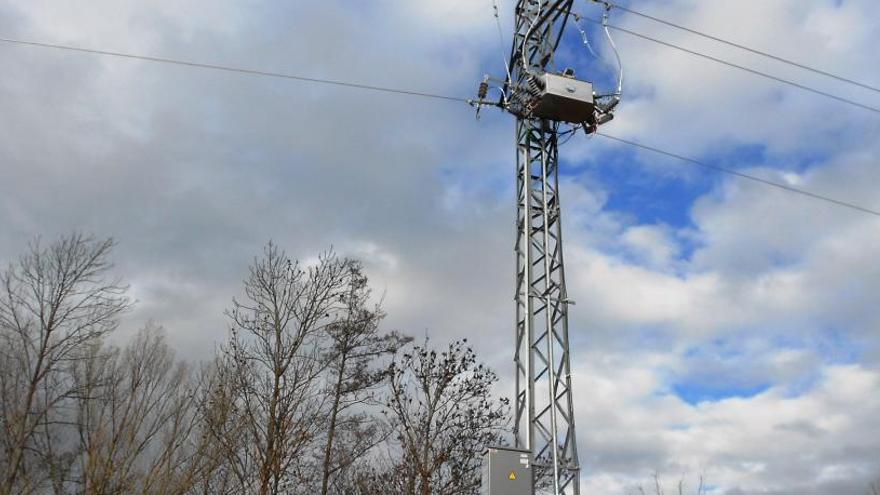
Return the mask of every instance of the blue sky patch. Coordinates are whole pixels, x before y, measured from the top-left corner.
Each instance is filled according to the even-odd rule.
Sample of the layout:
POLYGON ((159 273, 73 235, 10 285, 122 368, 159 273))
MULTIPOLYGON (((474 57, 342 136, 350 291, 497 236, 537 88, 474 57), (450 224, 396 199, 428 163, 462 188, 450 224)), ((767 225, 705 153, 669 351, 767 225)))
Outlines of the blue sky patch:
POLYGON ((770 384, 761 384, 741 387, 735 386, 728 386, 722 383, 712 384, 685 381, 674 384, 671 388, 674 394, 681 399, 689 404, 694 405, 704 402, 715 402, 731 398, 750 398, 758 395, 764 392, 770 388, 770 384))
POLYGON ((603 184, 613 184, 614 188, 610 188, 605 210, 623 213, 633 217, 640 224, 666 224, 675 228, 689 228, 694 227, 690 214, 691 208, 694 202, 713 188, 716 179, 710 176, 699 176, 691 180, 685 180, 672 174, 664 174, 649 170, 637 160, 634 153, 628 149, 606 154, 589 162, 575 163, 565 163, 561 170, 561 175, 575 177, 588 176, 603 184))

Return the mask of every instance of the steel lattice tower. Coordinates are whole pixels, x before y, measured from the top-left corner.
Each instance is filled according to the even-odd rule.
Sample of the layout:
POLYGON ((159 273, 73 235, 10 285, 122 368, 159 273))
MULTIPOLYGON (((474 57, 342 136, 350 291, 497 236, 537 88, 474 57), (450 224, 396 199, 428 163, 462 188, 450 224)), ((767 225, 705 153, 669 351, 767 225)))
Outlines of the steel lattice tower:
MULTIPOLYGON (((477 108, 477 118, 483 106, 496 106, 516 116, 517 171, 516 318, 515 342, 516 392, 514 427, 515 447, 532 454, 536 494, 579 495, 579 466, 572 389, 568 319, 569 302, 565 282, 559 190, 559 135, 569 136, 581 129, 589 135, 611 120, 622 95, 623 69, 607 23, 611 3, 597 2, 605 5, 602 24, 610 46, 619 62, 617 91, 597 95, 591 82, 576 78, 572 67, 557 72, 554 62, 555 51, 561 42, 574 0, 516 0, 515 29, 506 78, 500 88, 501 98, 497 103, 487 99, 490 83, 499 81, 487 75, 479 85, 478 99, 467 101, 477 108), (560 126, 569 126, 568 130, 560 132, 560 126)), ((492 491, 491 457, 486 458, 489 484, 483 487, 492 491)), ((580 28, 585 43, 587 34, 580 28)))
MULTIPOLYGON (((536 483, 538 492, 579 495, 579 470, 571 380, 568 326, 568 300, 565 286, 559 192, 557 135, 554 122, 542 119, 518 117, 516 125, 517 153, 517 220, 518 238, 516 246, 516 390, 514 431, 516 446, 533 452, 538 476, 536 483)), ((516 9, 515 32, 510 69, 510 83, 525 87, 530 70, 544 72, 552 60, 566 23, 572 0, 519 0, 516 9)))

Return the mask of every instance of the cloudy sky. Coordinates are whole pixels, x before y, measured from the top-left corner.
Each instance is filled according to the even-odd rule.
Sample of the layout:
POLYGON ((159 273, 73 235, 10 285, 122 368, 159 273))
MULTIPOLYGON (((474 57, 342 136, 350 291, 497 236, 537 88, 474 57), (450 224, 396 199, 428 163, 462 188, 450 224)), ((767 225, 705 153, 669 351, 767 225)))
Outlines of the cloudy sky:
MULTIPOLYGON (((138 301, 122 334, 151 318, 164 324, 182 357, 206 359, 227 330, 222 312, 237 293, 248 264, 270 238, 301 259, 328 248, 363 259, 389 314, 387 326, 441 342, 466 335, 507 381, 512 372, 514 198, 513 125, 511 117, 488 110, 478 122, 465 104, 5 44, 0 48, 0 261, 14 258, 35 235, 50 239, 75 229, 119 240, 116 269, 138 301)), ((563 207, 574 352, 576 406, 585 493, 623 495, 658 471, 670 485, 684 474, 691 487, 701 473, 715 494, 863 494, 880 465, 880 219, 631 148, 600 138, 578 137, 563 147, 563 207)), ((149 0, 8 0, 0 3, 0 36, 352 81, 468 97, 484 73, 503 74, 502 51, 489 0, 149 0)), ((880 115, 620 34, 616 37, 626 69, 626 98, 605 132, 878 210, 880 206, 880 115)), ((874 0, 642 0, 629 6, 880 87, 880 4, 874 0)), ((613 23, 873 106, 880 106, 880 94, 733 50, 622 12, 612 13, 613 23)), ((608 84, 615 76, 608 45, 591 26, 596 60, 571 29, 558 57, 584 77, 608 84)), ((510 30, 513 1, 500 0, 504 30, 510 30)), ((577 10, 596 17, 598 8, 579 0, 577 10)))

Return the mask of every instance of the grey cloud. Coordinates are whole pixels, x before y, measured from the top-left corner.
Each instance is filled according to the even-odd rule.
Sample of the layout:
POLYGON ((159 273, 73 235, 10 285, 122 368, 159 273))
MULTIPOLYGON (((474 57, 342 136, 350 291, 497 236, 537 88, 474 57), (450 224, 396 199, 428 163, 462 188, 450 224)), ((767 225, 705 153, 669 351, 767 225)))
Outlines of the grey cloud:
MULTIPOLYGON (((488 111, 479 123, 465 105, 3 45, 5 70, 0 76, 0 259, 14 256, 34 234, 51 237, 74 228, 119 238, 117 271, 129 281, 140 303, 130 323, 158 318, 184 356, 205 357, 226 331, 222 310, 237 292, 249 260, 270 237, 298 257, 312 256, 332 245, 342 254, 364 255, 378 293, 385 295, 389 327, 442 339, 467 336, 503 376, 511 369, 513 252, 512 125, 507 117, 488 111)), ((697 457, 730 471, 725 487, 775 486, 775 475, 804 493, 815 489, 808 474, 835 463, 850 465, 871 457, 877 436, 828 430, 815 458, 789 468, 791 446, 778 445, 778 462, 769 474, 752 478, 740 463, 765 461, 767 453, 737 443, 726 456, 702 441, 725 439, 726 429, 699 430, 714 417, 655 394, 669 384, 669 370, 688 367, 680 352, 721 334, 720 327, 767 328, 756 323, 819 321, 840 325, 869 342, 876 342, 874 237, 865 234, 876 224, 810 203, 729 182, 699 202, 692 213, 706 246, 681 275, 615 258, 619 235, 638 221, 603 208, 608 186, 591 179, 589 169, 565 194, 570 292, 578 304, 571 312, 577 362, 590 364, 589 376, 577 385, 582 453, 588 477, 626 479, 659 470, 698 469, 697 457), (791 272, 805 278, 792 290, 809 295, 807 307, 777 304, 749 294, 755 278, 772 274, 771 254, 782 252, 791 272), (719 291, 703 290, 700 275, 717 274, 719 291), (652 344, 641 339, 654 329, 664 337, 652 344), (640 300, 632 289, 659 287, 640 300)), ((279 3, 193 2, 95 2, 70 19, 34 4, 0 7, 0 15, 18 34, 85 45, 462 95, 470 94, 488 59, 498 70, 496 32, 488 11, 484 23, 415 16, 401 1, 355 6, 340 1, 279 3)), ((827 112, 824 102, 763 86, 755 95, 749 80, 724 74, 697 87, 677 84, 671 65, 687 72, 686 83, 709 70, 626 41, 623 49, 635 87, 657 86, 626 102, 612 131, 665 142, 670 149, 694 153, 752 143, 767 144, 783 160, 800 151, 800 135, 822 135, 807 150, 834 153, 857 146, 865 155, 830 159, 806 184, 868 203, 874 199, 873 148, 864 143, 877 128, 851 112, 827 112), (756 120, 757 111, 768 108, 780 118, 756 120)), ((767 403, 742 405, 741 428, 761 424, 767 403)), ((782 381, 788 375, 769 364, 772 348, 749 363, 782 381)), ((851 420, 874 432, 873 402, 851 420)), ((717 2, 694 13, 698 25, 726 7, 717 2)), ((815 484, 829 490, 859 485, 861 479, 815 484)), ((651 164, 655 157, 638 155, 648 174, 668 172, 651 164)), ((582 146, 603 154, 613 148, 595 139, 582 146)), ((715 363, 719 381, 731 373, 724 363, 715 363)), ((831 51, 820 58, 849 70, 831 51)), ((852 53, 856 60, 871 60, 872 49, 852 53)), ((814 438, 783 426, 777 434, 814 438)), ((688 11, 673 1, 668 18, 688 11)), ((836 418, 846 409, 838 406, 825 413, 836 418)), ((830 403, 847 400, 832 396, 820 398, 830 403)), ((844 47, 866 46, 857 38, 844 47)), ((765 35, 757 27, 742 35, 765 35)), ((871 64, 858 64, 869 77, 871 64)))

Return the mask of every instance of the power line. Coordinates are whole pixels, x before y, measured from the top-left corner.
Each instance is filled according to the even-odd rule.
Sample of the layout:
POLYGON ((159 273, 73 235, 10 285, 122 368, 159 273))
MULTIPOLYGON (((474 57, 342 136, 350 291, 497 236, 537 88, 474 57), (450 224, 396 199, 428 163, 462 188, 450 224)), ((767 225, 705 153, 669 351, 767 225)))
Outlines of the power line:
POLYGON ((285 79, 324 84, 382 92, 439 99, 467 103, 469 99, 425 92, 405 90, 351 82, 302 76, 290 74, 251 69, 166 58, 140 55, 118 52, 42 42, 5 38, 0 38, 0 42, 86 53, 124 58, 198 68, 285 79))
MULTIPOLYGON (((332 85, 366 90, 468 103, 470 99, 438 94, 382 87, 351 82, 316 78, 281 73, 202 63, 181 60, 70 46, 43 42, 29 41, 5 38, 0 38, 2 42, 117 57, 222 71, 332 85)), ((608 139, 694 164, 720 172, 757 182, 784 190, 877 216, 880 216, 880 212, 843 201, 838 200, 740 172, 727 168, 702 162, 660 149, 601 133, 597 134, 608 139)))
POLYGON ((499 0, 491 0, 492 2, 493 13, 498 32, 501 51, 501 56, 506 72, 508 80, 512 80, 510 68, 508 60, 504 52, 505 42, 499 12, 499 0))
POLYGON ((700 166, 706 168, 770 186, 794 193, 873 215, 880 217, 880 212, 854 204, 811 192, 784 184, 741 172, 728 168, 693 159, 682 155, 663 150, 658 148, 599 132, 595 133, 605 138, 624 144, 700 166))
MULTIPOLYGON (((699 52, 668 42, 664 41, 624 28, 612 25, 608 25, 609 28, 622 32, 641 39, 649 41, 727 66, 778 82, 785 84, 844 103, 876 113, 880 114, 880 108, 874 107, 827 92, 820 90, 786 79, 740 65, 709 55, 699 52)), ((595 19, 584 17, 587 21, 598 24, 603 24, 595 19)))
POLYGON ((880 93, 880 88, 801 63, 779 56, 709 34, 659 18, 610 2, 607 3, 612 7, 674 28, 684 31, 730 46, 789 65, 869 90, 880 93))

